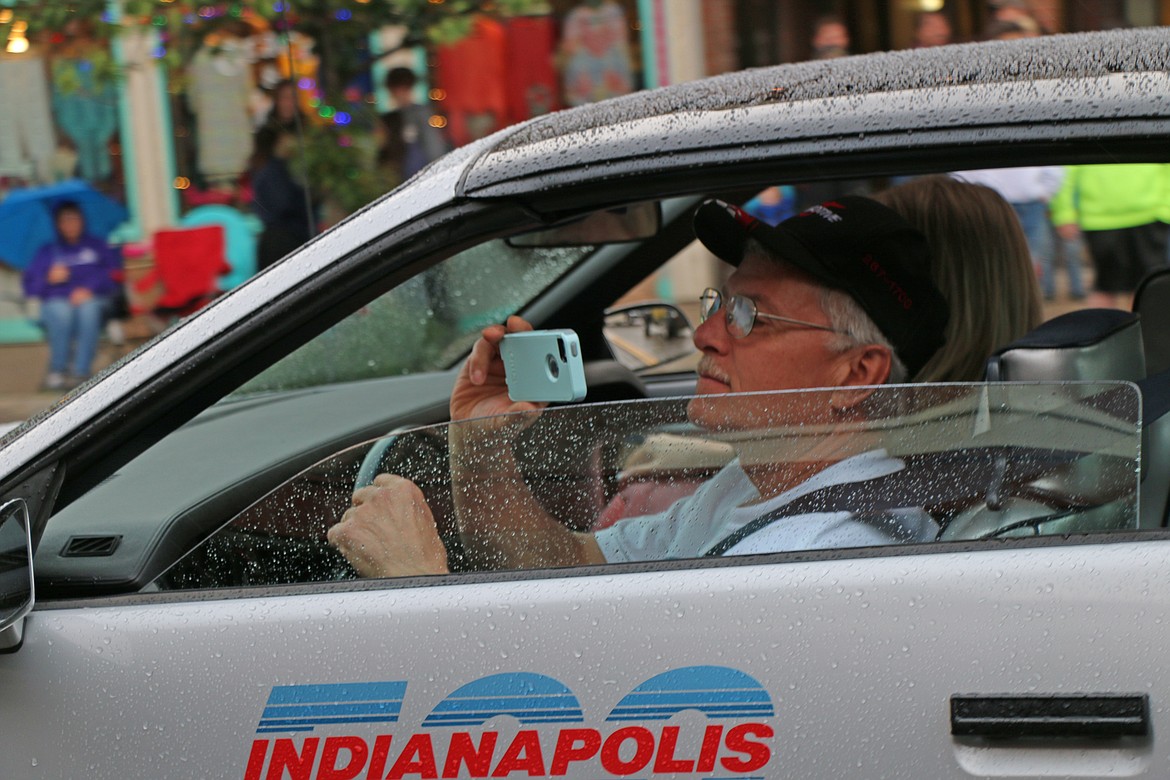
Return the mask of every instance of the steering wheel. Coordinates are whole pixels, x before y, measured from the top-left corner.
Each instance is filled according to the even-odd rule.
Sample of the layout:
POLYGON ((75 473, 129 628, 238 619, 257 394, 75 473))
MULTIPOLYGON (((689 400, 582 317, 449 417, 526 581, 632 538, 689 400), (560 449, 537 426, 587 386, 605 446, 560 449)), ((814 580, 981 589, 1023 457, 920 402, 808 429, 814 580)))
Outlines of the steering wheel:
POLYGON ((401 433, 408 429, 399 428, 375 442, 363 458, 354 482, 354 491, 371 485, 378 474, 382 473, 381 464, 388 451, 398 443, 401 433))
POLYGON ((355 491, 372 484, 377 475, 383 473, 399 474, 415 483, 423 493, 434 517, 441 540, 448 550, 448 564, 452 571, 463 569, 467 566, 455 519, 450 478, 445 429, 410 427, 400 427, 374 442, 361 461, 354 482, 355 491))

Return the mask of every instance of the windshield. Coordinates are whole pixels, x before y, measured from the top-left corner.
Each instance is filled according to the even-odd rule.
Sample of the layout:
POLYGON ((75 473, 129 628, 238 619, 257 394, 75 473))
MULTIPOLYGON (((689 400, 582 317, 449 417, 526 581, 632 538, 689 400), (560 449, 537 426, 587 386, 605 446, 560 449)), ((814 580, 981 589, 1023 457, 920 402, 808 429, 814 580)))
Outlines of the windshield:
POLYGON ((371 302, 240 387, 234 395, 303 388, 349 381, 446 369, 459 361, 484 326, 502 321, 522 308, 595 249, 591 246, 559 247, 511 247, 503 240, 494 240, 473 247, 451 257, 371 302))
POLYGON ((1140 400, 1135 387, 1122 383, 1002 384, 898 386, 711 396, 565 407, 410 430, 344 450, 298 475, 241 514, 156 581, 157 588, 181 588, 301 582, 355 576, 325 537, 354 504, 354 490, 394 473, 418 489, 403 500, 425 513, 453 571, 559 566, 561 550, 548 546, 540 523, 554 523, 570 540, 593 539, 608 562, 653 561, 835 548, 850 548, 1104 531, 1136 527, 1140 400))

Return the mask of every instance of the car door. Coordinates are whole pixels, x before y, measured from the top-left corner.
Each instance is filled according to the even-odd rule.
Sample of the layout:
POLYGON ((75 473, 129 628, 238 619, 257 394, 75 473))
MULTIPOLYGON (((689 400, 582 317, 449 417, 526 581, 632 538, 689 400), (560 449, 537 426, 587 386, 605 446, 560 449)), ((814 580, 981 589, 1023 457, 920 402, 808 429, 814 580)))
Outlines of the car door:
MULTIPOLYGON (((741 553, 578 568, 485 572, 374 580, 338 579, 335 569, 305 569, 297 584, 276 584, 298 518, 328 525, 321 506, 343 509, 347 486, 366 460, 410 474, 428 491, 425 466, 435 460, 413 437, 433 438, 441 427, 394 439, 389 448, 365 444, 327 459, 249 509, 175 565, 227 578, 193 583, 165 573, 139 594, 41 602, 26 620, 23 646, 0 659, 4 776, 234 777, 265 778, 628 776, 762 777, 784 775, 1068 776, 1156 775, 1167 757, 1154 736, 1163 728, 1166 534, 1061 525, 1079 515, 1021 504, 1004 510, 999 532, 941 541, 942 532, 899 544, 769 552, 760 544, 741 553), (222 542, 242 534, 268 540, 267 555, 233 586, 243 545, 222 542)), ((1133 475, 1137 452, 1136 397, 1131 386, 1043 388, 924 386, 915 418, 897 389, 899 425, 866 423, 905 463, 928 467, 948 500, 985 491, 980 481, 1020 473, 1019 485, 1079 480, 1103 459, 1133 475), (1037 430, 1052 439, 1038 449, 1037 430)), ((687 423, 686 401, 605 404, 549 412, 530 426, 523 480, 570 516, 646 477, 644 447, 683 452, 692 474, 726 467, 728 441, 740 452, 801 452, 818 433, 802 422, 776 433, 795 408, 803 421, 827 393, 777 395, 761 436, 717 436, 687 423)), ((874 512, 905 503, 933 503, 914 491, 921 479, 895 480, 869 496, 874 512)), ((1119 483, 1093 510, 1125 514, 1136 502, 1136 484, 1119 483)), ((680 479, 678 460, 665 459, 659 476, 665 485, 680 479)), ((988 510, 979 502, 952 513, 950 524, 988 510)), ((738 415, 758 397, 726 401, 738 415)))

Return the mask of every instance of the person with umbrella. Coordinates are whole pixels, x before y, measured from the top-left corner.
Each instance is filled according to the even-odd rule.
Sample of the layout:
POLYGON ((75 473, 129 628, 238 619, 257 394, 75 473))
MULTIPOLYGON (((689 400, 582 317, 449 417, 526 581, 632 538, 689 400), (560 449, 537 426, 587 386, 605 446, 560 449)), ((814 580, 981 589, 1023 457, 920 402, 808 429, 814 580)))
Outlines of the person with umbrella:
POLYGON ((81 382, 90 375, 107 306, 117 290, 115 275, 121 272, 121 255, 103 240, 87 234, 85 221, 81 208, 76 202, 62 201, 52 211, 57 238, 40 248, 22 275, 25 295, 41 300, 41 320, 49 341, 50 361, 43 387, 48 390, 66 390, 81 382))

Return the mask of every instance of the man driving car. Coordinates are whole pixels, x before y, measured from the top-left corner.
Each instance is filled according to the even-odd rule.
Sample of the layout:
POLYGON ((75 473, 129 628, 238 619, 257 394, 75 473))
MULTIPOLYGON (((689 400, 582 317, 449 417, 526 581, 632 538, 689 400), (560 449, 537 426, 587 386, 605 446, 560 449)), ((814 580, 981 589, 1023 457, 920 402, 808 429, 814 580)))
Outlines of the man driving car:
MULTIPOLYGON (((826 409, 802 412, 832 419, 857 419, 872 386, 903 381, 914 374, 942 344, 948 307, 929 274, 930 257, 925 238, 891 210, 868 198, 849 196, 817 205, 773 228, 721 201, 706 201, 695 214, 695 234, 715 255, 737 267, 722 291, 707 290, 693 342, 702 355, 694 397, 687 406, 688 421, 707 431, 735 429, 756 402, 729 393, 839 387, 841 392, 827 395, 826 409)), ((856 512, 808 501, 822 490, 871 480, 901 470, 903 463, 880 450, 852 451, 845 436, 826 440, 824 448, 784 464, 739 456, 691 494, 660 514, 625 519, 600 532, 575 532, 545 512, 524 483, 512 449, 519 418, 498 415, 540 409, 540 404, 510 401, 499 345, 507 333, 532 329, 522 318, 510 317, 506 323, 485 329, 459 374, 450 402, 452 423, 477 418, 492 419, 449 427, 449 453, 456 521, 465 546, 492 568, 533 568, 708 555, 866 545, 925 538, 936 530, 921 508, 907 507, 881 513, 879 522, 867 522, 856 512)), ((400 576, 446 572, 447 558, 428 505, 416 485, 401 477, 385 474, 353 495, 353 506, 327 536, 363 576, 400 576)))

